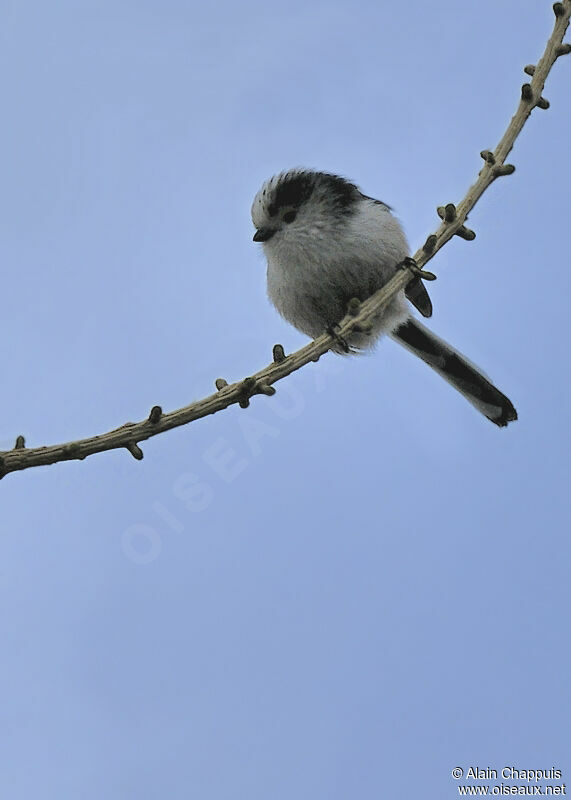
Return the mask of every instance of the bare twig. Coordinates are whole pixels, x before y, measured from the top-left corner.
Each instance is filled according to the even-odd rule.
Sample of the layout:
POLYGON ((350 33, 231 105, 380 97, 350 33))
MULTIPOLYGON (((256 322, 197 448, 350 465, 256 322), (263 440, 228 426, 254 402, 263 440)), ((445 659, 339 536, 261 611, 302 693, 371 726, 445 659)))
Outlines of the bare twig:
MULTIPOLYGON (((253 394, 274 394, 273 384, 327 352, 335 341, 333 335, 325 334, 286 358, 281 345, 274 346, 272 363, 252 376, 230 385, 222 377, 216 380, 217 393, 170 413, 164 413, 159 406, 153 406, 147 419, 137 423, 129 423, 106 433, 69 443, 37 448, 25 448, 24 436, 18 436, 13 450, 0 452, 0 478, 11 472, 67 460, 81 460, 96 453, 125 447, 137 461, 143 458, 140 442, 163 432, 217 412, 233 404, 246 408, 253 394)), ((518 107, 495 151, 483 150, 481 154, 484 164, 476 180, 458 205, 450 204, 438 209, 442 222, 437 231, 429 236, 424 245, 414 256, 414 261, 421 270, 441 247, 455 235, 468 240, 475 239, 475 233, 465 226, 468 215, 484 192, 497 178, 511 174, 516 169, 505 161, 524 125, 534 108, 548 109, 549 103, 542 95, 547 76, 558 57, 571 53, 571 46, 562 42, 571 17, 571 0, 554 3, 555 25, 540 61, 535 65, 527 65, 524 70, 532 82, 523 84, 518 107)), ((382 289, 360 305, 353 304, 335 332, 336 337, 346 338, 353 330, 366 330, 370 322, 397 292, 405 288, 412 276, 412 267, 405 265, 382 289)))

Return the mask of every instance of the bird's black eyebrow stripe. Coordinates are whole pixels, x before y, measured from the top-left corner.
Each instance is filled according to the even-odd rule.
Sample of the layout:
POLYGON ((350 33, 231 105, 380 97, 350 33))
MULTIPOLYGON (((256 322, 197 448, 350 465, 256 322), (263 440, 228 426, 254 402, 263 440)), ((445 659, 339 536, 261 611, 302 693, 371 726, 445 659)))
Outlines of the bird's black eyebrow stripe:
POLYGON ((352 183, 344 178, 330 173, 310 172, 299 172, 284 175, 278 183, 274 191, 271 205, 275 209, 291 206, 298 208, 309 199, 316 189, 328 198, 334 207, 348 209, 355 205, 355 202, 363 196, 357 187, 352 183))
POLYGON ((291 176, 287 176, 279 182, 275 190, 272 205, 276 206, 279 208, 287 206, 299 207, 300 205, 308 200, 312 193, 315 185, 315 177, 308 173, 298 173, 291 176))
POLYGON ((348 209, 355 205, 355 202, 361 197, 361 193, 355 184, 342 177, 329 173, 320 173, 320 183, 325 193, 337 208, 348 209))

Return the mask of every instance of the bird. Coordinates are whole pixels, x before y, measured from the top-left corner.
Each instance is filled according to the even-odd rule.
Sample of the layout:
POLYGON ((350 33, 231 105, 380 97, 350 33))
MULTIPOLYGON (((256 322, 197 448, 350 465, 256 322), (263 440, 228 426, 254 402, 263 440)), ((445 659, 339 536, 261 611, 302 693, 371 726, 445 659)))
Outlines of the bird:
MULTIPOLYGON (((267 287, 269 298, 281 316, 298 330, 313 339, 326 332, 332 333, 346 314, 350 300, 364 301, 389 281, 403 265, 410 263, 409 248, 402 226, 389 205, 362 193, 358 186, 346 178, 332 173, 298 167, 281 172, 265 181, 255 196, 250 210, 255 230, 252 240, 262 244, 267 263, 267 287)), ((384 333, 388 335, 426 363, 458 391, 485 417, 500 428, 517 419, 517 412, 512 403, 477 366, 414 317, 413 307, 424 317, 432 316, 432 303, 422 280, 422 272, 417 270, 406 288, 397 293, 373 319, 368 329, 353 331, 344 339, 334 335, 332 349, 338 353, 356 354, 373 348, 384 333)))

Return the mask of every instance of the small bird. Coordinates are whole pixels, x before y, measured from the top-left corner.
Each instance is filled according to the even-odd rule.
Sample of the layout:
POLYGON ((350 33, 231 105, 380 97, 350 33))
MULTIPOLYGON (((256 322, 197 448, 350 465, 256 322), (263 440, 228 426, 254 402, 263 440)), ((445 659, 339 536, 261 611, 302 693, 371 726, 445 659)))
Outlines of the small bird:
MULTIPOLYGON (((349 303, 354 297, 363 302, 391 279, 409 255, 409 248, 402 228, 389 206, 362 193, 357 186, 345 178, 329 173, 297 168, 276 175, 265 182, 254 198, 251 213, 255 228, 254 241, 262 243, 267 260, 268 296, 280 314, 301 332, 315 338, 327 331, 332 332, 346 314, 349 303)), ((384 332, 424 361, 461 393, 475 408, 496 425, 502 427, 517 419, 517 412, 508 398, 494 386, 476 366, 413 317, 408 301, 426 318, 432 315, 432 303, 419 275, 413 277, 405 290, 397 294, 373 321, 370 331, 351 332, 346 341, 339 338, 332 349, 338 352, 357 352, 371 348, 384 332)))

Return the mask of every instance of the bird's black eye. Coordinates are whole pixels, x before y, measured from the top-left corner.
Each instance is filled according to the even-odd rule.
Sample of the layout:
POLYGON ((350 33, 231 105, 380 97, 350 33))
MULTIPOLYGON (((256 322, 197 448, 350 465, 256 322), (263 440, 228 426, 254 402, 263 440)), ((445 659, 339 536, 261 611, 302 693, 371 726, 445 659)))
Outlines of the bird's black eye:
POLYGON ((295 220, 297 211, 293 210, 291 210, 284 213, 283 218, 284 222, 288 223, 288 224, 293 222, 295 220))

